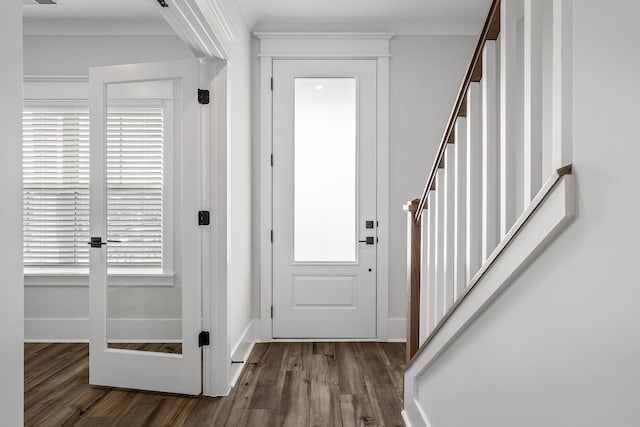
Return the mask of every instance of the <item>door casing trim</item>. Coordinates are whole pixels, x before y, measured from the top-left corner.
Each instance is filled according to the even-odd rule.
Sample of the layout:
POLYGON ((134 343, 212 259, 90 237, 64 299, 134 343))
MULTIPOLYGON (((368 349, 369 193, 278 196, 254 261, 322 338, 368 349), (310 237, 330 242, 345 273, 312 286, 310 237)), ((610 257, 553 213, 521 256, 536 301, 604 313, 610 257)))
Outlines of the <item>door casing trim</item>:
POLYGON ((259 335, 261 341, 268 342, 273 340, 271 309, 273 298, 273 254, 271 236, 273 221, 273 190, 271 156, 273 149, 272 129, 273 107, 271 84, 273 61, 280 59, 376 59, 377 112, 376 123, 377 130, 376 157, 377 166, 376 204, 378 227, 377 268, 376 281, 377 285, 376 336, 379 341, 388 341, 389 273, 389 90, 389 41, 394 35, 390 33, 261 33, 254 33, 259 40, 260 82, 260 117, 259 142, 260 182, 259 274, 260 282, 259 335))

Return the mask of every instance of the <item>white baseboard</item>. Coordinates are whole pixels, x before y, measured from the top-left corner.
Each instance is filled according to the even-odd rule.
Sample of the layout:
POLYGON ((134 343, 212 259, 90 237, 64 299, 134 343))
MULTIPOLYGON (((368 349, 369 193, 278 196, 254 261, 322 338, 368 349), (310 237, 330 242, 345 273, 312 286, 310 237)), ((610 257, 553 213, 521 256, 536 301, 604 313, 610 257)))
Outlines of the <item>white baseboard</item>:
POLYGON ((406 330, 407 326, 406 322, 406 318, 388 318, 388 341, 393 342, 406 342, 406 330))
MULTIPOLYGON (((120 342, 175 342, 181 339, 181 319, 113 319, 109 321, 110 340, 120 342)), ((89 328, 89 319, 69 319, 32 318, 24 320, 25 336, 25 342, 88 342, 90 337, 89 328)))
POLYGON ((247 327, 234 347, 231 354, 230 387, 234 387, 249 356, 257 340, 259 332, 259 319, 252 319, 247 327))
POLYGON ((412 427, 412 425, 405 410, 403 409, 401 412, 401 414, 405 427, 412 427))
POLYGON ((41 319, 43 318, 31 319, 24 319, 24 334, 25 342, 89 342, 89 319, 41 319))

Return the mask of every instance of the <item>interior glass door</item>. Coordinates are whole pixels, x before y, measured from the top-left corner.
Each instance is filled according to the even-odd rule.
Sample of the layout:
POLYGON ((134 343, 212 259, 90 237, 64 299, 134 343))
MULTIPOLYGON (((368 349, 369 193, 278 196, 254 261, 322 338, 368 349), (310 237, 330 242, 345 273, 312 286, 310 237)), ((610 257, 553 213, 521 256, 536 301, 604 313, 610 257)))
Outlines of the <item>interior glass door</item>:
POLYGON ((198 206, 198 159, 199 147, 197 91, 197 64, 194 60, 94 68, 90 72, 91 182, 90 300, 91 309, 90 384, 198 395, 201 389, 201 354, 198 342, 201 315, 200 292, 201 288, 200 233, 196 222, 183 219, 192 217, 198 206))

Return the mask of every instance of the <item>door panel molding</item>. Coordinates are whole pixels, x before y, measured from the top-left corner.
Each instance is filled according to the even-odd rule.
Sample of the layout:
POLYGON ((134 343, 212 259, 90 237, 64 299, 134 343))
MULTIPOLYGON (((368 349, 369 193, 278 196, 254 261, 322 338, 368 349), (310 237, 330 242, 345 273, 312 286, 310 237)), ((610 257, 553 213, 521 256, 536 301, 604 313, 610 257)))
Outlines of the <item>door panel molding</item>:
POLYGON ((313 58, 336 59, 375 59, 376 66, 377 103, 376 107, 377 137, 376 149, 377 165, 376 205, 378 225, 377 267, 376 276, 377 287, 376 328, 378 340, 384 341, 388 339, 388 320, 389 200, 389 165, 388 161, 389 147, 389 41, 394 35, 388 33, 284 33, 256 33, 260 43, 260 226, 259 234, 260 254, 260 296, 259 333, 262 341, 271 341, 273 337, 271 311, 273 296, 273 254, 271 236, 273 221, 273 208, 272 197, 273 187, 271 166, 273 147, 272 133, 273 127, 273 100, 271 86, 273 67, 273 61, 279 59, 302 59, 313 58))

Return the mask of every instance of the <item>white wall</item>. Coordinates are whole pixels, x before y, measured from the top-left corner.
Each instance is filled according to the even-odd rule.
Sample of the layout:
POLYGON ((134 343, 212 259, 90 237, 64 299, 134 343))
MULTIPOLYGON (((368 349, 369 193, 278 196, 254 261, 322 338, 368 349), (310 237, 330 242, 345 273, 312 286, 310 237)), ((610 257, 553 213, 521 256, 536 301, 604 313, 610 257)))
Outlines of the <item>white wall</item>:
POLYGON ((112 36, 35 36, 25 35, 24 40, 24 75, 74 75, 87 76, 90 67, 180 59, 194 58, 192 54, 177 36, 170 35, 112 36))
MULTIPOLYGON (((476 37, 464 36, 396 36, 391 40, 390 81, 390 201, 389 318, 401 318, 404 323, 407 304, 406 285, 406 215, 401 208, 409 200, 420 197, 464 75, 471 59, 476 42, 476 37)), ((407 326, 402 322, 402 333, 407 326)))
POLYGON ((640 154, 637 129, 638 101, 640 97, 637 74, 640 63, 640 29, 636 22, 640 12, 640 3, 634 0, 581 0, 573 2, 574 15, 573 155, 577 197, 577 218, 563 233, 459 339, 427 371, 420 389, 420 399, 433 426, 613 426, 626 427, 637 426, 640 419, 640 340, 638 336, 640 325, 638 266, 640 233, 637 164, 640 154))
MULTIPOLYGON (((176 36, 165 35, 145 36, 28 36, 24 36, 24 74, 43 76, 87 76, 89 67, 98 66, 193 58, 192 54, 176 36)), ((89 340, 89 323, 88 276, 63 278, 25 277, 25 339, 30 340, 89 340)), ((128 302, 137 301, 136 312, 128 317, 151 319, 147 326, 158 339, 162 337, 159 333, 166 333, 165 339, 174 338, 175 323, 179 321, 179 301, 175 296, 175 288, 171 287, 131 288, 126 293, 128 302), (172 324, 168 328, 165 319, 172 319, 172 324), (155 321, 163 318, 162 322, 155 321)))
POLYGON ((0 124, 2 143, 2 155, 0 159, 0 198, 2 205, 0 212, 0 233, 2 240, 0 247, 0 283, 2 295, 0 299, 0 397, 0 410, 3 425, 18 426, 23 424, 23 330, 22 326, 23 312, 22 246, 21 167, 21 115, 22 93, 22 7, 20 1, 0 2, 0 57, 2 61, 0 68, 0 124))

